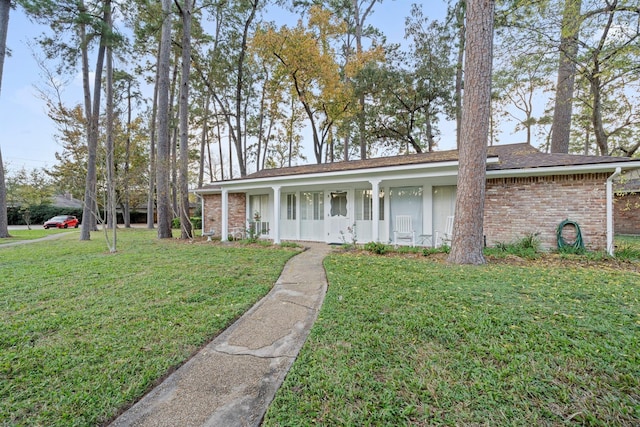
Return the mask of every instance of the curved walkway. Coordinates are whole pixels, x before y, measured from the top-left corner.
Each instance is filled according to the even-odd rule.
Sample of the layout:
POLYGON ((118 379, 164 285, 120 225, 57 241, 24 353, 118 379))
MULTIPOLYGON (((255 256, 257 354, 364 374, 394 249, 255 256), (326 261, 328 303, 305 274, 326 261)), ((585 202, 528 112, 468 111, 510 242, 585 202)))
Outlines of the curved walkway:
POLYGON ((225 426, 258 426, 305 340, 322 304, 327 288, 327 283, 322 261, 331 250, 328 245, 311 243, 305 251, 295 256, 287 262, 280 277, 271 291, 237 321, 142 399, 112 423, 111 427, 128 426, 225 426))

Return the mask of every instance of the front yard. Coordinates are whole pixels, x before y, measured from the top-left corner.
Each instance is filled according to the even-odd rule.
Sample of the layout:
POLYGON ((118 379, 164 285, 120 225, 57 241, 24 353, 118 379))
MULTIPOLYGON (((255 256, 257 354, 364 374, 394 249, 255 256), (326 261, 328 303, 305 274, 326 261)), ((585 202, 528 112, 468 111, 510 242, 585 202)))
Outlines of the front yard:
POLYGON ((330 286, 323 308, 307 342, 267 414, 264 426, 321 425, 512 425, 516 426, 563 425, 640 426, 640 277, 636 265, 554 256, 524 263, 522 259, 500 259, 485 267, 454 267, 425 258, 380 257, 367 254, 335 254, 325 260, 330 286))
MULTIPOLYGON (((497 256, 485 267, 460 267, 444 264, 442 255, 414 253, 386 257, 360 252, 334 253, 324 260, 330 286, 323 308, 303 350, 267 413, 264 425, 617 425, 640 425, 640 263, 605 260, 601 255, 543 255, 530 260, 514 255, 497 256)), ((119 253, 109 254, 100 232, 89 242, 78 242, 76 232, 56 240, 0 249, 0 425, 32 426, 100 425, 113 417, 232 322, 271 288, 286 261, 296 252, 288 249, 157 240, 153 230, 124 230, 119 233, 119 253)), ((618 245, 633 259, 637 259, 637 239, 626 239, 618 245)))
POLYGON ((193 244, 172 240, 158 241, 154 230, 123 230, 118 233, 118 254, 109 254, 102 233, 94 233, 90 242, 78 242, 78 233, 71 233, 59 239, 0 249, 0 422, 2 426, 80 426, 101 425, 138 398, 161 377, 181 363, 230 324, 270 290, 286 261, 296 252, 289 250, 222 247, 209 244, 193 244))

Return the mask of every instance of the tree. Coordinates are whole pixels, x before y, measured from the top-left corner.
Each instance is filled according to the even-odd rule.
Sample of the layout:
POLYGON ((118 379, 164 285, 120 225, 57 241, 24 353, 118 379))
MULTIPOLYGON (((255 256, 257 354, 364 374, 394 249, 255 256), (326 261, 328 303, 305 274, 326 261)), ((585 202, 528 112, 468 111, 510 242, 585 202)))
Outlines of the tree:
POLYGON ((557 82, 551 144, 551 153, 568 153, 570 136, 573 94, 575 85, 576 59, 578 52, 578 38, 582 19, 580 15, 582 0, 565 0, 565 4, 562 19, 557 78, 557 82))
POLYGON ((312 134, 315 159, 317 163, 323 163, 323 156, 332 154, 330 147, 334 128, 339 122, 353 115, 355 104, 352 88, 342 80, 330 40, 343 33, 344 23, 334 19, 329 11, 313 6, 306 27, 300 21, 295 28, 283 27, 277 30, 271 26, 256 34, 252 44, 262 58, 276 57, 280 63, 280 72, 288 77, 292 90, 296 95, 303 107, 308 119, 312 134))
POLYGON ((189 213, 188 171, 189 161, 189 87, 191 56, 191 24, 193 9, 191 0, 183 0, 180 10, 182 18, 182 56, 181 61, 182 65, 180 89, 179 123, 180 127, 180 173, 179 186, 180 201, 179 203, 180 209, 181 239, 187 239, 192 238, 193 236, 189 213))
POLYGON ((486 176, 487 145, 490 117, 490 110, 494 9, 494 0, 469 0, 467 4, 467 21, 465 59, 465 70, 466 82, 463 102, 462 135, 459 157, 459 169, 452 246, 448 261, 457 264, 485 264, 483 253, 483 223, 486 176))
POLYGON ((171 37, 171 0, 162 0, 162 14, 163 18, 160 47, 160 52, 158 58, 158 72, 156 84, 158 88, 157 127, 157 157, 156 162, 158 233, 159 238, 172 238, 171 223, 172 219, 171 210, 169 177, 170 173, 170 136, 169 119, 170 111, 169 106, 171 37))
POLYGON ((410 42, 406 52, 398 54, 388 53, 387 57, 393 58, 381 71, 381 76, 375 79, 379 90, 375 97, 376 101, 371 108, 373 112, 373 135, 385 141, 387 145, 401 152, 411 150, 416 152, 433 151, 437 145, 438 121, 440 116, 452 116, 454 109, 454 96, 452 84, 454 77, 455 67, 450 58, 451 54, 452 37, 446 27, 436 21, 429 21, 423 14, 420 6, 412 5, 411 16, 406 19, 406 37, 410 42))
MULTIPOLYGON (((6 52, 6 44, 8 29, 9 16, 11 5, 11 0, 0 0, 0 95, 1 93, 1 87, 4 63, 6 52)), ((2 157, 1 146, 0 149, 0 238, 5 238, 10 237, 8 230, 8 222, 6 196, 6 191, 4 167, 2 157)))
POLYGON ((465 24, 466 4, 467 0, 456 0, 453 5, 450 4, 448 11, 448 19, 454 21, 455 28, 457 29, 457 51, 456 62, 455 85, 455 106, 456 128, 456 147, 460 149, 461 143, 462 104, 463 82, 463 66, 465 46, 465 33, 466 29, 465 24))
POLYGON ((30 230, 31 220, 31 212, 33 207, 50 204, 53 193, 53 189, 48 179, 44 170, 32 169, 30 172, 23 168, 12 174, 7 180, 8 193, 13 206, 18 207, 25 223, 30 230))

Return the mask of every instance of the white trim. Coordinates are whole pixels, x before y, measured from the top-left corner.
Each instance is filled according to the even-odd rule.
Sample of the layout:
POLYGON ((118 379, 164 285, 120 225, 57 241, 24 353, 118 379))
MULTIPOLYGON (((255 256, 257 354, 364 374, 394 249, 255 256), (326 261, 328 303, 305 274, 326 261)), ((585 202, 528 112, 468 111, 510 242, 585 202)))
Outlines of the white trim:
POLYGON ((222 189, 221 200, 221 222, 222 220, 221 229, 221 241, 225 243, 228 239, 228 189, 222 189))
POLYGON ((544 167, 516 169, 496 170, 491 170, 486 172, 486 178, 494 178, 518 176, 569 175, 579 173, 598 173, 611 172, 619 168, 623 170, 640 168, 640 161, 630 161, 622 163, 621 162, 580 165, 544 167))
POLYGON ((606 184, 606 225, 607 251, 610 256, 614 256, 614 239, 613 216, 613 181, 616 177, 620 175, 621 171, 621 167, 618 167, 612 175, 607 179, 606 184))

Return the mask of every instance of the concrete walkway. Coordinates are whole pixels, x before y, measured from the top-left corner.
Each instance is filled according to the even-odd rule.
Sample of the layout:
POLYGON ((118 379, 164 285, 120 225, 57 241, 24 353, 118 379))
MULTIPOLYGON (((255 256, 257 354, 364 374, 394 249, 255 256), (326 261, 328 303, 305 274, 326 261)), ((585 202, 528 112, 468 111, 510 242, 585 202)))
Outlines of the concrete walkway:
POLYGON ((328 245, 311 243, 307 250, 295 256, 286 264, 280 277, 271 291, 237 321, 136 404, 113 422, 110 426, 172 426, 219 426, 223 427, 244 426, 258 426, 305 340, 322 304, 327 286, 322 260, 331 250, 328 245))

